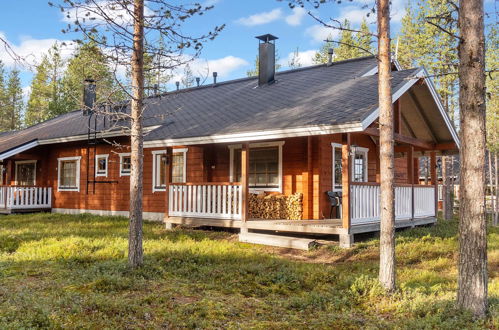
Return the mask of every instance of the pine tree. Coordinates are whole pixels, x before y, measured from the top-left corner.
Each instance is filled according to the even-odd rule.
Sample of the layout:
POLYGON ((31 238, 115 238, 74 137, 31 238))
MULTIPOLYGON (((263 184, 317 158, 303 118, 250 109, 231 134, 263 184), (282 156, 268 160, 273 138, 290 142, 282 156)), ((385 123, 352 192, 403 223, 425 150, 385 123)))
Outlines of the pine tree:
POLYGON ((333 42, 329 41, 330 40, 332 40, 332 35, 329 35, 327 39, 328 41, 324 42, 322 46, 320 48, 315 54, 313 61, 316 64, 324 64, 328 63, 328 52, 330 48, 334 48, 333 42))
POLYGON ((193 86, 194 84, 195 79, 192 71, 189 64, 188 64, 184 67, 183 74, 183 75, 181 79, 181 83, 185 89, 193 86))
POLYGON ((4 114, 5 116, 5 128, 8 130, 15 130, 21 128, 21 117, 23 110, 24 105, 23 98, 23 92, 21 84, 20 76, 20 72, 17 68, 9 72, 7 84, 5 91, 6 93, 5 98, 6 102, 4 114))
POLYGON ((288 66, 292 69, 295 69, 301 67, 302 65, 300 61, 299 54, 299 48, 297 47, 295 51, 293 53, 291 58, 288 62, 288 66))
POLYGON ((6 125, 7 127, 6 120, 7 116, 5 112, 6 112, 6 106, 7 102, 5 98, 6 97, 6 93, 5 91, 6 87, 5 78, 5 71, 4 66, 2 61, 0 61, 0 131, 2 131, 6 130, 6 125))
POLYGON ((358 57, 361 52, 357 47, 356 49, 357 44, 352 31, 349 31, 351 28, 350 22, 346 19, 342 25, 347 30, 342 30, 339 37, 338 46, 334 50, 334 61, 338 61, 350 59, 358 57))
POLYGON ((355 38, 355 45, 360 48, 357 48, 356 57, 368 56, 374 53, 373 46, 373 40, 371 32, 367 23, 366 19, 364 18, 359 29, 360 33, 356 33, 355 38))
POLYGON ((83 83, 85 79, 91 79, 96 80, 97 90, 97 102, 116 101, 124 98, 122 92, 117 92, 118 88, 115 86, 114 77, 110 67, 107 63, 107 59, 95 42, 92 41, 81 43, 73 55, 68 61, 67 68, 62 79, 62 106, 54 109, 60 113, 52 113, 56 115, 81 108, 83 93, 83 83))
POLYGON ((25 122, 25 126, 30 126, 46 120, 50 117, 49 110, 49 104, 51 100, 51 92, 48 69, 49 67, 48 58, 45 56, 36 68, 36 72, 31 84, 31 92, 29 97, 24 120, 25 122))

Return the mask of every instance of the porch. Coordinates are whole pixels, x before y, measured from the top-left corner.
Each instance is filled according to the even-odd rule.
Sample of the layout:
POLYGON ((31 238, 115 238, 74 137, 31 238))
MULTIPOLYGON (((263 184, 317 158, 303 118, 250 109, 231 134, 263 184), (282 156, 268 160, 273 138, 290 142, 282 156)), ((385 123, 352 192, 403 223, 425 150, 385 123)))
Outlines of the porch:
POLYGON ((52 187, 20 186, 0 186, 0 213, 4 214, 41 211, 50 210, 52 206, 52 187))

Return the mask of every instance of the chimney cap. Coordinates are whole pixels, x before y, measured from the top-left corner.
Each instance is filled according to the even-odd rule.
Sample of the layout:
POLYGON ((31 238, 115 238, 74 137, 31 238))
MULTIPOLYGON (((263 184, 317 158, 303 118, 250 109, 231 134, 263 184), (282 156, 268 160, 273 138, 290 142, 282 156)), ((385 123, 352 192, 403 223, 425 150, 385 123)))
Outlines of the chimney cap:
POLYGON ((266 43, 275 40, 279 38, 271 34, 265 34, 263 35, 254 37, 266 43))

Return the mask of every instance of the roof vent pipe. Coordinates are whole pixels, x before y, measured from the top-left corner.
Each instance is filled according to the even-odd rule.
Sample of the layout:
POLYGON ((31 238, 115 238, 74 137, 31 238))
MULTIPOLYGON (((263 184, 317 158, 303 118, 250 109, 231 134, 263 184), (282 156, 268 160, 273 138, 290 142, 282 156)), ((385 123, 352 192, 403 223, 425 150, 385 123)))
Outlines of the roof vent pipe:
POLYGON ((200 85, 200 77, 196 77, 196 82, 198 88, 200 85))
POLYGON ((275 40, 278 38, 270 34, 267 34, 255 37, 260 40, 259 47, 259 59, 258 82, 259 86, 267 84, 273 83, 275 79, 275 40))
POLYGON ((327 66, 331 66, 333 61, 334 48, 333 50, 333 48, 329 48, 328 51, 328 61, 327 66))
POLYGON ((89 115, 93 112, 95 103, 96 101, 96 84, 95 80, 91 79, 85 79, 84 82, 83 104, 83 110, 82 108, 83 115, 89 115))
POLYGON ((181 82, 177 81, 175 82, 177 91, 179 90, 180 83, 181 82))
POLYGON ((216 85, 217 83, 217 72, 213 72, 213 84, 216 85))

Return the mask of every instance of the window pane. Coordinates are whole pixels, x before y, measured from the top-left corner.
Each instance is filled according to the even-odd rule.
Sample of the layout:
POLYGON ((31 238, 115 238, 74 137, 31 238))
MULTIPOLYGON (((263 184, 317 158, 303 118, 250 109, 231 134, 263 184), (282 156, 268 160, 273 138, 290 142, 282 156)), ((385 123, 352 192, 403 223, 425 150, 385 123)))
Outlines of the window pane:
POLYGON ((77 185, 76 179, 77 175, 76 170, 77 172, 77 165, 76 161, 63 161, 61 162, 60 179, 60 185, 61 187, 70 188, 75 188, 77 185))
POLYGON ((129 156, 125 156, 123 157, 122 158, 122 173, 129 173, 131 170, 131 157, 129 156))
POLYGON ((356 154, 354 160, 354 181, 357 182, 361 182, 365 181, 365 155, 366 154, 362 153, 360 154, 356 154))
POLYGON ((334 150, 334 174, 333 172, 334 178, 334 189, 341 189, 342 187, 342 153, 341 148, 335 147, 334 150))
POLYGON ((104 157, 98 157, 97 166, 97 173, 101 174, 105 174, 106 173, 107 163, 107 159, 104 157))
MULTIPOLYGON (((278 175, 279 169, 279 147, 272 147, 268 148, 256 148, 250 149, 249 158, 249 187, 266 188, 273 188, 279 186, 279 179, 278 175)), ((241 149, 234 150, 234 162, 233 166, 234 172, 234 181, 240 182, 241 178, 241 149)))
POLYGON ((184 180, 184 153, 175 153, 174 155, 173 153, 172 166, 172 182, 175 183, 182 183, 184 180))
POLYGON ((166 165, 164 161, 164 155, 160 154, 158 155, 156 155, 156 167, 159 172, 157 175, 158 180, 157 185, 160 186, 166 186, 166 176, 165 178, 166 172, 166 165))

